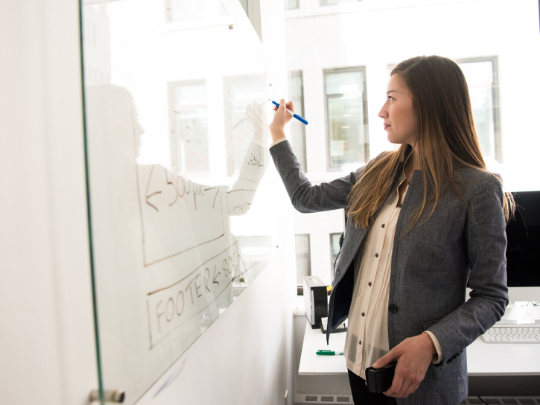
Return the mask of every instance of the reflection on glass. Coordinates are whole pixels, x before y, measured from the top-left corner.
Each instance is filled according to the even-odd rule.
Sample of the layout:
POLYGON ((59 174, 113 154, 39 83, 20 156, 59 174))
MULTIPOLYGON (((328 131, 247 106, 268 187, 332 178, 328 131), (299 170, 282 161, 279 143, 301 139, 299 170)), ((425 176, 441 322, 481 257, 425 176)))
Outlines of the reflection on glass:
POLYGON ((220 16, 227 16, 228 14, 221 4, 221 3, 214 0, 201 0, 197 1, 189 0, 165 0, 165 22, 172 22, 198 21, 206 19, 213 18, 220 16))
POLYGON ((296 9, 300 8, 299 7, 299 0, 285 0, 285 5, 287 10, 296 9))
POLYGON ((273 182, 263 180, 268 160, 266 110, 270 111, 266 69, 260 49, 251 49, 252 43, 228 28, 231 17, 222 15, 224 8, 218 0, 199 2, 168 2, 172 9, 183 6, 190 19, 202 17, 212 23, 195 31, 188 26, 163 21, 163 3, 149 0, 130 0, 83 6, 83 23, 93 24, 92 28, 83 26, 84 69, 99 67, 110 74, 110 84, 85 78, 85 111, 93 265, 96 295, 95 307, 102 389, 125 389, 127 405, 138 402, 159 378, 219 316, 264 268, 273 255, 272 246, 278 245, 275 218, 268 214, 276 204, 273 182), (227 160, 237 163, 230 178, 227 174, 227 160), (233 149, 227 150, 227 138, 234 142, 233 149), (231 90, 223 97, 225 84, 231 90))
MULTIPOLYGON (((247 236, 239 237, 238 245, 239 255, 242 261, 243 267, 248 270, 262 262, 267 262, 270 260, 272 252, 271 243, 271 235, 258 235, 256 236, 247 236)), ((234 287, 238 287, 234 295, 237 296, 247 285, 245 277, 237 277, 233 283, 234 287)))
POLYGON ((206 84, 203 82, 169 83, 170 100, 172 117, 171 130, 171 136, 175 139, 171 139, 171 143, 175 142, 177 146, 175 149, 177 154, 173 156, 173 166, 178 168, 179 173, 194 172, 204 172, 209 170, 209 162, 207 112, 207 105, 206 84))
POLYGON ((495 99, 498 99, 498 86, 495 81, 495 71, 494 60, 477 60, 461 61, 459 64, 466 78, 469 90, 475 126, 482 151, 485 158, 501 161, 500 144, 499 137, 500 139, 498 116, 495 111, 499 108, 495 103, 495 99))
MULTIPOLYGON (((239 170, 239 177, 230 190, 227 186, 207 186, 175 174, 159 164, 141 165, 136 163, 141 145, 140 138, 144 131, 137 119, 137 110, 130 92, 119 86, 90 86, 85 89, 90 178, 95 278, 100 299, 97 303, 100 322, 103 373, 106 383, 127 385, 131 395, 137 395, 144 387, 138 379, 150 378, 146 385, 152 382, 166 369, 168 364, 194 341, 254 278, 271 257, 270 238, 243 238, 241 243, 230 231, 229 216, 247 214, 265 166, 244 164, 239 170), (157 354, 168 346, 174 356, 166 362, 157 354), (162 270, 179 272, 176 281, 158 275, 162 270), (147 333, 133 332, 147 324, 147 333), (146 313, 141 319, 129 317, 146 313), (243 289, 233 289, 238 283, 243 289), (140 293, 142 300, 136 298, 140 293)), ((246 146, 250 159, 264 161, 263 132, 254 131, 250 144, 246 146)), ((246 121, 266 122, 256 103, 247 108, 246 121)))
POLYGON ((310 255, 311 257, 310 246, 310 234, 296 234, 295 237, 296 261, 297 277, 297 285, 302 287, 303 283, 303 277, 311 275, 311 262, 310 255))
POLYGON ((336 259, 340 251, 339 240, 341 236, 341 233, 331 233, 330 235, 330 239, 331 261, 331 272, 332 276, 331 279, 333 279, 334 272, 336 259))
POLYGON ((363 69, 358 68, 325 71, 325 87, 327 107, 327 116, 329 143, 329 168, 337 168, 344 163, 361 163, 369 161, 369 137, 367 133, 367 126, 365 85, 365 74, 363 69))
POLYGON ((204 1, 195 2, 190 0, 166 0, 167 8, 169 15, 170 21, 180 21, 197 20, 205 18, 205 6, 204 1))
MULTIPOLYGON (((301 165, 303 171, 307 172, 306 144, 305 125, 294 118, 291 122, 291 137, 293 149, 301 165)), ((303 78, 302 71, 291 71, 289 76, 291 100, 294 105, 296 113, 303 117, 305 116, 304 107, 303 78)))
POLYGON ((89 85, 105 84, 110 83, 111 77, 110 57, 109 20, 105 12, 105 6, 101 5, 100 6, 88 7, 84 15, 83 29, 84 31, 83 35, 85 40, 84 45, 87 52, 91 53, 94 56, 85 64, 84 68, 85 82, 89 85))
POLYGON ((331 5, 335 5, 340 3, 353 2, 358 2, 363 0, 320 0, 322 6, 331 5))
MULTIPOLYGON (((224 91, 224 108, 225 120, 234 124, 226 126, 226 134, 228 161, 227 163, 228 171, 228 175, 232 175, 234 171, 239 169, 245 154, 245 148, 241 147, 245 140, 241 131, 232 132, 236 129, 237 123, 242 122, 246 110, 246 106, 254 100, 261 100, 261 102, 266 104, 268 97, 268 87, 266 79, 266 75, 241 75, 243 76, 226 77, 223 79, 224 91)), ((250 125, 250 122, 243 125, 250 125)))

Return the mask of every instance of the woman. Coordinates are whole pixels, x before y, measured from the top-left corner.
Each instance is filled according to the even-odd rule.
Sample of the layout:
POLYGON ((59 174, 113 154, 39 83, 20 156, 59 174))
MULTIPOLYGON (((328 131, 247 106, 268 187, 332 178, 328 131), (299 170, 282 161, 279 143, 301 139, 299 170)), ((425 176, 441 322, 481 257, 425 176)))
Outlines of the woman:
MULTIPOLYGON (((355 172, 331 182, 313 186, 303 174, 283 131, 284 125, 291 119, 282 100, 270 128, 274 143, 270 151, 295 208, 306 213, 346 208, 347 220, 344 240, 330 298, 328 334, 348 317, 349 321, 345 351, 354 404, 435 404, 455 405, 461 403, 468 393, 467 367, 464 349, 502 317, 507 303, 505 221, 513 210, 513 200, 503 193, 500 180, 486 170, 474 127, 468 89, 463 73, 455 62, 443 57, 412 57, 393 68, 388 86, 387 99, 380 112, 389 141, 401 145, 399 151, 383 153, 355 172), (372 366, 379 368, 394 360, 398 362, 391 388, 383 394, 368 394, 365 388, 365 368, 372 366), (469 300, 465 302, 466 286, 472 289, 469 300)), ((295 109, 290 101, 286 107, 295 109)))

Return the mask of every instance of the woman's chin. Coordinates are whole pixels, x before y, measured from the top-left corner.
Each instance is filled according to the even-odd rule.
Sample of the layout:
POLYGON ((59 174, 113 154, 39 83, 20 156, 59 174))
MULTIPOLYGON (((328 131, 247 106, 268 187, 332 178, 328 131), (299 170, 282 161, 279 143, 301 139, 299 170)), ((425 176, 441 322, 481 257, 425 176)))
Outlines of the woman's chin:
POLYGON ((392 143, 393 144, 402 144, 403 142, 402 140, 398 139, 397 139, 389 134, 387 138, 388 142, 392 143))

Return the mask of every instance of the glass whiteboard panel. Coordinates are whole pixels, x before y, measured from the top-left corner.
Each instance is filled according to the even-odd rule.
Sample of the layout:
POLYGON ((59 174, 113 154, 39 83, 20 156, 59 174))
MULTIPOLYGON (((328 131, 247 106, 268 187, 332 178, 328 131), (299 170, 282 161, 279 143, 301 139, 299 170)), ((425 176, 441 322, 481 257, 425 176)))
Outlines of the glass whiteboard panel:
POLYGON ((266 142, 269 83, 262 47, 238 1, 181 1, 125 0, 82 5, 86 139, 89 187, 90 218, 99 366, 102 390, 125 389, 127 405, 135 403, 149 388, 193 343, 255 278, 270 260, 278 243, 275 216, 275 183, 265 175, 268 158, 266 142))

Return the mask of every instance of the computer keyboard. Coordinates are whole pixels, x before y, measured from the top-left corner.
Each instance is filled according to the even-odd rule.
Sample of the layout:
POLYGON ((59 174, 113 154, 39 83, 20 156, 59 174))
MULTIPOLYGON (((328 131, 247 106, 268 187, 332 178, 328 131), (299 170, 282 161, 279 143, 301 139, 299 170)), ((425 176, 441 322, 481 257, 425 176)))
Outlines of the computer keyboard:
POLYGON ((485 343, 493 343, 536 344, 540 343, 540 327, 536 326, 527 326, 522 325, 518 326, 495 326, 489 329, 482 337, 482 338, 485 343))

